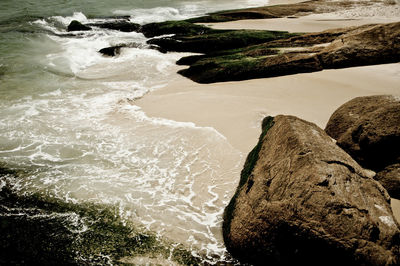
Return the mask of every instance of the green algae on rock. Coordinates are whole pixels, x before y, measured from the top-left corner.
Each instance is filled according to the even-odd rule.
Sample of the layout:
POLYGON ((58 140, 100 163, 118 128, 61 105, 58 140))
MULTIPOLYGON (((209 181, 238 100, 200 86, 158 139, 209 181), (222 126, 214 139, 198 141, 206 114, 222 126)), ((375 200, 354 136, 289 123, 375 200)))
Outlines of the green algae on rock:
POLYGON ((395 23, 381 24, 330 30, 322 32, 284 38, 284 34, 278 36, 276 40, 267 41, 257 46, 254 53, 250 52, 252 47, 246 48, 219 55, 217 51, 188 61, 191 67, 178 71, 182 75, 200 83, 207 83, 270 77, 318 71, 325 69, 339 68, 397 62, 400 61, 400 44, 396 41, 400 35, 400 22, 395 23), (281 49, 276 53, 270 52, 274 49, 281 49))

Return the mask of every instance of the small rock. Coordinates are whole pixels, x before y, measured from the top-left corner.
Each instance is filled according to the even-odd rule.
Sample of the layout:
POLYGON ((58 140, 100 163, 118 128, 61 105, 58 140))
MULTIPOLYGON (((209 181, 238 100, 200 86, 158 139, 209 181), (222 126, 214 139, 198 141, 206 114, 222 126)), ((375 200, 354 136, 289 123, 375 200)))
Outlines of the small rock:
POLYGON ((83 24, 76 20, 73 20, 68 26, 68 31, 86 31, 91 30, 91 27, 83 25, 83 24))
POLYGON ((120 54, 120 51, 123 46, 112 46, 114 47, 110 47, 104 48, 98 51, 104 55, 108 56, 112 56, 112 57, 120 54))

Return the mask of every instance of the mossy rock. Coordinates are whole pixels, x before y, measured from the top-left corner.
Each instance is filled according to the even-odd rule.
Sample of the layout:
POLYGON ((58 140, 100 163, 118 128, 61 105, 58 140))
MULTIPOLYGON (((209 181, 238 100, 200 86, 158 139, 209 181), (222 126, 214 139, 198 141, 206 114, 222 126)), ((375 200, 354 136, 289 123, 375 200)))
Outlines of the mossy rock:
POLYGON ((236 200, 241 189, 247 182, 257 162, 262 145, 263 140, 269 129, 273 127, 274 123, 274 117, 268 116, 263 119, 262 124, 262 132, 260 136, 257 145, 253 149, 248 155, 245 162, 243 169, 241 172, 240 179, 238 186, 234 195, 229 203, 225 209, 223 215, 223 235, 225 244, 229 247, 229 239, 226 237, 230 234, 231 222, 235 210, 236 200))

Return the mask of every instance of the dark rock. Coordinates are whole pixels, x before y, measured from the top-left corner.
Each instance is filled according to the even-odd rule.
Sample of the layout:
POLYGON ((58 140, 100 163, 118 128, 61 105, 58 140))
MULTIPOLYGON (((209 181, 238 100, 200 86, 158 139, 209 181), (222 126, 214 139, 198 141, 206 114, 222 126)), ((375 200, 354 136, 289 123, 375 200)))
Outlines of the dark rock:
POLYGON ((391 165, 386 167, 386 168, 379 172, 377 174, 374 178, 382 184, 388 192, 391 197, 395 198, 400 199, 400 163, 396 163, 398 164, 391 165))
POLYGON ((194 56, 190 56, 184 57, 180 59, 175 63, 178 65, 191 65, 200 60, 206 57, 203 55, 192 55, 194 56))
POLYGON ((218 32, 218 30, 214 30, 210 28, 203 26, 184 21, 165 21, 167 22, 156 23, 152 23, 146 24, 142 26, 141 31, 147 38, 164 35, 173 34, 180 36, 183 35, 188 36, 195 35, 199 35, 211 32, 218 32))
POLYGON ((274 118, 269 118, 263 122, 263 130, 258 144, 248 156, 241 174, 241 178, 236 192, 224 213, 223 233, 226 246, 231 254, 242 261, 257 265, 334 265, 399 265, 400 247, 400 230, 391 210, 389 196, 384 188, 371 177, 374 173, 360 167, 350 156, 337 146, 325 132, 313 124, 291 116, 278 116, 274 118))
POLYGON ((83 24, 76 20, 73 20, 68 26, 67 30, 70 31, 87 31, 91 30, 91 27, 83 25, 83 24))
POLYGON ((215 31, 208 33, 193 35, 168 37, 164 38, 157 38, 149 40, 148 43, 157 45, 169 51, 204 53, 215 53, 226 50, 239 48, 285 38, 291 37, 295 35, 287 32, 279 31, 268 31, 246 30, 231 30, 227 31, 215 31))
POLYGON ((132 23, 128 21, 122 20, 124 21, 118 21, 106 22, 98 23, 86 24, 89 26, 93 26, 101 28, 109 29, 113 30, 117 30, 123 32, 136 32, 140 31, 141 26, 140 24, 132 23))
POLYGON ((167 50, 163 48, 156 45, 148 45, 147 48, 149 49, 156 50, 160 52, 165 54, 165 53, 169 52, 167 50))
POLYGON ((259 59, 248 60, 247 58, 240 60, 221 57, 219 61, 215 60, 215 58, 209 61, 205 60, 200 60, 198 61, 188 69, 180 70, 178 73, 199 83, 207 83, 237 80, 243 80, 257 78, 273 77, 278 76, 299 73, 313 72, 322 70, 322 67, 316 55, 292 54, 288 54, 284 56, 277 56, 266 59, 263 57, 259 59))
POLYGON ((104 48, 98 51, 104 55, 109 56, 115 56, 120 54, 120 51, 122 47, 125 47, 123 46, 112 46, 114 47, 110 47, 104 48))

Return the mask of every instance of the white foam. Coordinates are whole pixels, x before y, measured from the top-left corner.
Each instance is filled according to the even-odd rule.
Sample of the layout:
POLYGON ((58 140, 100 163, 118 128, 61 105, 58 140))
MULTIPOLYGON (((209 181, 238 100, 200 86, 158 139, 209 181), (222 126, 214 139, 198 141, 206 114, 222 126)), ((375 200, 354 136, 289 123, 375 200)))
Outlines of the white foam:
MULTIPOLYGON (((159 234, 190 245, 211 255, 223 256, 224 248, 220 230, 226 193, 231 193, 235 186, 242 158, 240 153, 232 147, 218 131, 210 127, 202 127, 190 122, 182 122, 159 118, 148 117, 140 108, 134 105, 135 99, 145 96, 148 92, 160 88, 176 75, 172 70, 174 63, 181 55, 174 53, 162 54, 154 50, 135 48, 123 49, 118 57, 112 58, 103 57, 97 51, 102 48, 126 42, 145 44, 146 40, 142 34, 124 33, 102 29, 95 29, 78 37, 62 36, 48 36, 58 46, 41 59, 40 63, 55 73, 67 73, 49 81, 57 84, 47 90, 33 91, 29 96, 8 102, 1 106, 2 111, 0 134, 4 140, 0 157, 11 158, 17 165, 38 168, 29 177, 19 179, 17 186, 34 191, 45 191, 64 200, 76 202, 87 201, 117 205, 121 218, 131 220, 159 234)), ((76 13, 70 17, 55 17, 34 23, 56 33, 66 33, 65 27, 74 19, 84 22, 93 22, 81 13, 76 13)), ((136 19, 146 20, 145 16, 158 16, 164 20, 170 17, 180 18, 195 13, 203 7, 195 5, 186 5, 184 13, 177 9, 155 9, 136 19)), ((74 230, 84 230, 75 219, 77 226, 74 230)), ((32 87, 40 87, 32 81, 32 87)))
POLYGON ((87 17, 81 12, 74 12, 72 16, 65 16, 67 17, 59 16, 54 16, 50 18, 52 19, 66 26, 67 26, 74 20, 76 20, 82 23, 87 23, 88 21, 87 17))
POLYGON ((114 14, 119 15, 127 15, 131 16, 130 21, 135 23, 144 24, 155 22, 160 22, 170 20, 180 20, 188 18, 188 16, 181 14, 180 10, 176 8, 170 7, 155 7, 157 8, 143 9, 121 10, 114 11, 114 14))

